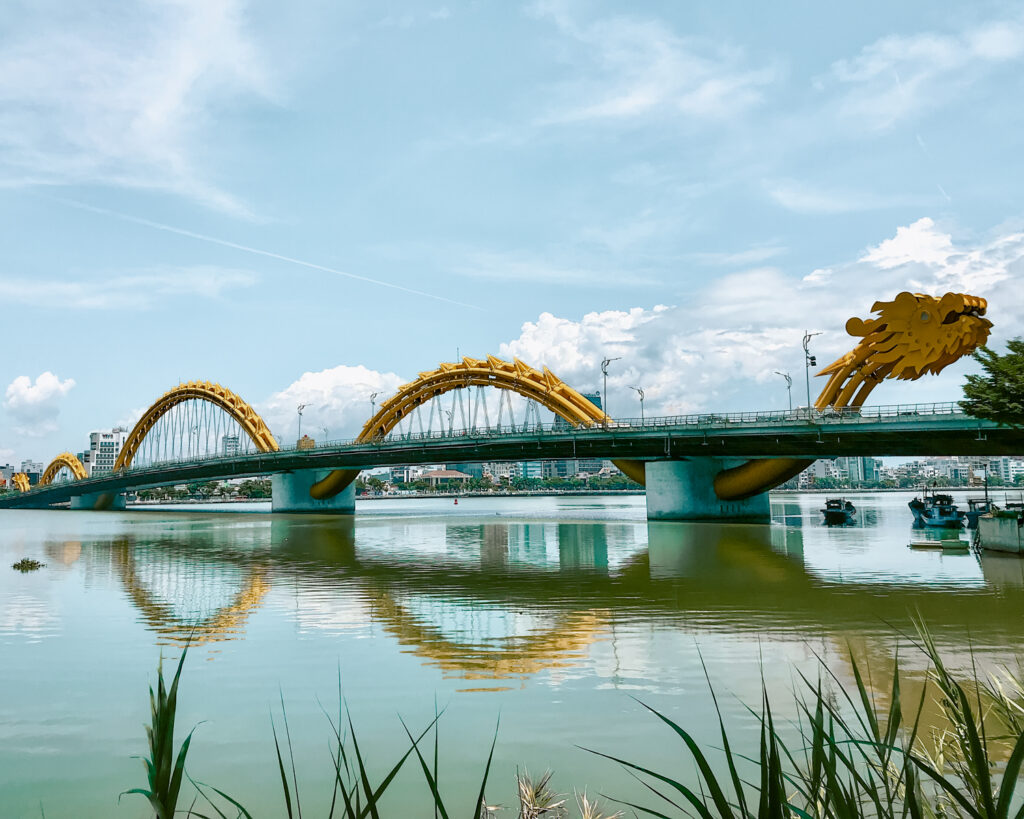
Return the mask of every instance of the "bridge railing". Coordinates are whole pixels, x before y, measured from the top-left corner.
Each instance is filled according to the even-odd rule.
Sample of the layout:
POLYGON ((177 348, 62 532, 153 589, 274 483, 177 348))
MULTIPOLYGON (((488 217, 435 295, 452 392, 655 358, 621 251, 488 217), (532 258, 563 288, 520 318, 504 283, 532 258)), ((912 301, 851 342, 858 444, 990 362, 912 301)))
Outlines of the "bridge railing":
MULTIPOLYGON (((617 418, 606 425, 574 426, 562 420, 539 424, 493 427, 460 428, 396 434, 368 443, 359 441, 354 438, 317 441, 313 444, 282 446, 281 452, 312 451, 345 447, 368 446, 461 439, 491 439, 513 435, 545 436, 550 435, 627 434, 672 429, 694 431, 764 426, 805 428, 809 425, 852 424, 886 422, 914 422, 927 417, 967 417, 955 402, 884 405, 857 408, 827 409, 823 411, 802 407, 789 410, 774 410, 727 413, 705 413, 637 418, 617 418)), ((237 456, 225 455, 200 459, 188 458, 151 464, 139 469, 223 460, 234 460, 237 456)))
MULTIPOLYGON (((502 427, 424 431, 395 436, 367 444, 352 439, 321 441, 303 448, 310 452, 344 447, 396 445, 458 439, 491 439, 515 435, 545 436, 550 435, 593 435, 610 433, 627 435, 660 430, 696 432, 715 429, 738 429, 764 426, 798 428, 889 422, 913 424, 931 418, 969 418, 954 401, 938 403, 881 405, 856 408, 828 409, 820 411, 803 407, 790 410, 773 410, 727 413, 705 413, 637 418, 620 418, 606 424, 589 427, 575 427, 563 421, 514 428, 502 427)), ((157 472, 167 468, 236 460, 238 455, 223 455, 198 459, 193 457, 170 460, 129 468, 130 472, 143 475, 148 471, 157 472)), ((280 448, 282 452, 293 453, 301 448, 296 446, 280 448)), ((276 453, 265 453, 262 457, 272 461, 276 453)))
MULTIPOLYGON (((393 434, 372 443, 377 444, 423 441, 436 441, 457 438, 491 438, 512 435, 527 435, 629 433, 671 428, 694 430, 765 426, 805 427, 809 424, 817 425, 892 422, 913 423, 920 419, 937 416, 967 418, 956 402, 921 403, 819 410, 802 407, 789 410, 773 410, 726 413, 705 413, 637 418, 617 418, 606 425, 574 426, 562 420, 540 424, 494 427, 460 428, 393 434)), ((355 439, 316 442, 312 448, 317 449, 360 445, 355 439)))

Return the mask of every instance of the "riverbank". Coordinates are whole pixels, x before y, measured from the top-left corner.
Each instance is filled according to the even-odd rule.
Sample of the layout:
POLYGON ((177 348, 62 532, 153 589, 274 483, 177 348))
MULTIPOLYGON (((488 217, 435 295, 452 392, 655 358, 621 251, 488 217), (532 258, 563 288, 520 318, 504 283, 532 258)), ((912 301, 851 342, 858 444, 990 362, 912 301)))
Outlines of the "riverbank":
MULTIPOLYGON (((357 500, 440 499, 449 500, 463 498, 533 497, 575 497, 582 496, 605 497, 645 495, 644 489, 617 490, 547 490, 442 493, 418 492, 379 494, 365 494, 357 495, 357 500)), ((249 503, 270 502, 271 498, 185 498, 183 499, 166 499, 128 502, 128 508, 136 507, 238 503, 249 503)))
MULTIPOLYGON (((442 493, 421 492, 357 495, 357 500, 438 499, 520 497, 608 497, 645 495, 645 489, 614 490, 546 489, 539 490, 442 493)), ((775 489, 770 492, 772 496, 819 495, 837 496, 880 494, 920 493, 920 488, 839 488, 825 489, 775 489)), ((223 504, 269 502, 271 498, 227 498, 220 497, 205 499, 195 498, 130 501, 127 508, 157 506, 223 504)), ((997 502, 1004 499, 1024 501, 1024 488, 1012 487, 989 487, 989 495, 997 502)), ((962 496, 979 496, 984 493, 984 487, 938 487, 933 491, 962 496)))

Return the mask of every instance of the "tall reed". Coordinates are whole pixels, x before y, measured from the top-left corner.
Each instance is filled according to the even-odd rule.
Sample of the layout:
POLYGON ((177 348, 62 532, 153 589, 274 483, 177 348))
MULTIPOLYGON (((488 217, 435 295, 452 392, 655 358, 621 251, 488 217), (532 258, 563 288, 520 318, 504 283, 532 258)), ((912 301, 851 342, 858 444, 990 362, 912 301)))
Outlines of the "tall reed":
MULTIPOLYGON (((1024 819, 1024 796, 1018 792, 1024 758, 1024 682, 1008 670, 982 681, 975 670, 963 681, 947 667, 929 630, 918 621, 912 643, 928 661, 926 680, 913 706, 905 714, 899 655, 881 707, 863 669, 851 655, 852 684, 844 684, 823 661, 815 678, 801 676, 795 696, 796 720, 779 726, 763 680, 760 707, 755 712, 759 738, 751 756, 740 752, 731 740, 714 690, 709 681, 721 747, 710 756, 686 729, 650 706, 640 703, 680 741, 678 758, 685 772, 664 772, 597 750, 589 751, 621 766, 642 782, 655 803, 611 799, 636 814, 656 817, 697 816, 701 819, 862 819, 928 819, 957 816, 979 819, 1024 819), (943 725, 926 728, 922 723, 925 705, 931 695, 939 706, 943 725)), ((339 687, 338 717, 326 714, 332 734, 329 819, 382 819, 382 799, 407 761, 414 756, 424 780, 422 816, 494 819, 512 809, 489 804, 485 796, 498 734, 496 726, 474 803, 457 811, 443 797, 439 771, 439 726, 442 710, 416 735, 401 721, 410 745, 382 778, 374 779, 339 687)), ((145 761, 149 786, 125 792, 146 795, 158 819, 172 818, 179 797, 191 732, 175 755, 173 741, 177 689, 185 654, 168 689, 160 667, 156 692, 150 689, 152 725, 146 730, 151 754, 145 761)), ((550 770, 538 779, 516 771, 519 819, 567 817, 572 806, 583 819, 614 819, 622 813, 607 814, 583 792, 572 801, 554 789, 550 770)), ((291 734, 282 696, 280 721, 271 724, 283 809, 274 816, 303 819, 302 802, 291 734)), ((221 819, 253 819, 243 804, 216 788, 191 780, 207 806, 221 819)), ((204 817, 191 806, 189 815, 204 817)))

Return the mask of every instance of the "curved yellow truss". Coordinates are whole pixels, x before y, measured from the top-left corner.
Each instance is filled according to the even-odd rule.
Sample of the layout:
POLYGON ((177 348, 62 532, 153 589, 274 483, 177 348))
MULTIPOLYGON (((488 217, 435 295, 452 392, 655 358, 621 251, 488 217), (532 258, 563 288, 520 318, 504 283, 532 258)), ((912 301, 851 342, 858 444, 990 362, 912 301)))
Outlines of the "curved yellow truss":
MULTIPOLYGON (((365 424, 357 440, 364 443, 383 438, 417 407, 451 390, 474 386, 488 386, 512 391, 537 402, 572 424, 587 426, 606 422, 611 419, 599 408, 547 369, 538 370, 517 359, 510 362, 491 356, 484 359, 463 358, 461 362, 440 364, 437 369, 419 374, 416 380, 400 387, 396 394, 381 404, 374 416, 365 424)), ((334 470, 310 489, 311 496, 316 499, 330 498, 347 488, 358 475, 359 470, 334 470)))
POLYGON ((11 481, 13 489, 19 492, 25 492, 29 490, 30 486, 28 475, 26 473, 20 472, 12 475, 11 481))
MULTIPOLYGON (((947 366, 986 343, 992 323, 983 317, 988 306, 984 298, 949 292, 940 297, 902 292, 891 302, 875 302, 870 310, 879 316, 866 320, 854 317, 846 323, 847 333, 862 340, 853 348, 819 373, 831 377, 815 403, 815 409, 860 407, 877 385, 887 378, 915 380, 926 374, 937 374, 947 366)), ((716 475, 714 485, 715 495, 724 500, 740 500, 761 493, 788 480, 813 463, 812 459, 777 458, 752 460, 716 475)))
POLYGON ((205 381, 189 381, 168 391, 151 406, 135 426, 126 440, 114 465, 114 472, 127 468, 135 457, 143 440, 160 418, 175 406, 189 400, 202 400, 218 406, 238 422, 241 427, 261 452, 274 452, 280 448, 266 424, 253 408, 236 394, 221 385, 205 381))
POLYGON ((50 484, 62 468, 67 467, 73 475, 75 480, 81 480, 87 477, 86 469, 79 459, 73 454, 69 452, 64 452, 55 457, 47 467, 40 479, 39 484, 41 486, 50 484))

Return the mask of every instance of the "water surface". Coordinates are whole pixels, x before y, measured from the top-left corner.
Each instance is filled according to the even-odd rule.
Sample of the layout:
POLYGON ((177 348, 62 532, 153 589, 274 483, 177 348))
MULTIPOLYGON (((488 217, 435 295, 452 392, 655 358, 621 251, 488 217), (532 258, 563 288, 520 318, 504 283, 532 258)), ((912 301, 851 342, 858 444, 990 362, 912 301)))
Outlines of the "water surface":
MULTIPOLYGON (((850 678, 849 654, 870 665, 876 689, 887 687, 899 630, 910 631, 913 613, 925 617, 953 663, 968 664, 971 646, 982 668, 1014 661, 1022 646, 1024 563, 1016 557, 910 551, 909 494, 854 495, 859 512, 855 526, 829 529, 820 524, 821 495, 774 497, 772 525, 647 523, 643 497, 466 498, 359 502, 355 518, 269 515, 264 505, 120 512, 0 511, 0 816, 95 817, 148 816, 143 799, 116 795, 143 782, 144 725, 148 717, 147 691, 160 656, 175 660, 190 633, 194 639, 182 684, 180 726, 199 725, 188 762, 192 774, 241 798, 258 817, 283 815, 269 720, 285 699, 307 815, 321 815, 329 792, 328 725, 321 709, 337 712, 339 681, 372 767, 382 775, 408 746, 397 715, 415 726, 427 725, 437 705, 447 709, 440 721, 443 787, 460 804, 471 804, 496 722, 501 718, 490 801, 512 805, 515 767, 556 770, 555 784, 638 797, 635 784, 612 764, 576 747, 594 748, 690 777, 693 769, 667 731, 636 702, 641 699, 680 722, 709 745, 717 744, 715 719, 702 659, 737 741, 754 741, 757 724, 744 707, 759 702, 762 675, 785 716, 798 673, 813 674, 819 657, 842 679, 850 678), (43 570, 22 575, 8 567, 23 556, 45 562, 43 570)), ((389 815, 423 816, 421 775, 410 766, 389 795, 389 815)), ((911 692, 925 665, 902 641, 911 692)))

